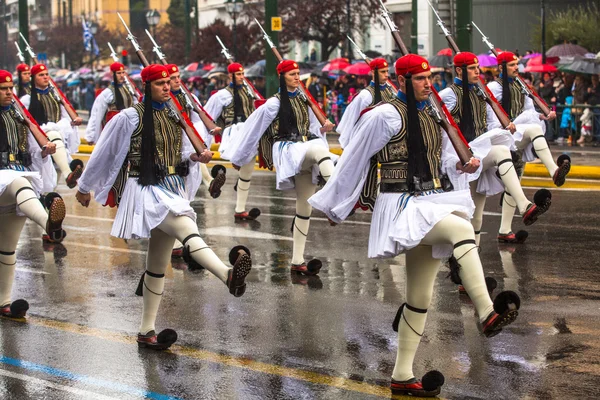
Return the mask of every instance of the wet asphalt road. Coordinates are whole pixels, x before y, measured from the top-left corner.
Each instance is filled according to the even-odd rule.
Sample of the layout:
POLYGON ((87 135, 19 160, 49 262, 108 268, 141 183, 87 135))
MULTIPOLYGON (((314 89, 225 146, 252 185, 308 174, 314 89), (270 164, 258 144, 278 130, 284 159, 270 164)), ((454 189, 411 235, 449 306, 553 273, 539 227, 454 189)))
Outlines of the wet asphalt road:
MULTIPOLYGON (((295 208, 294 193, 274 190, 274 173, 254 173, 248 206, 262 209, 260 220, 236 225, 233 219, 235 170, 228 169, 228 181, 220 198, 213 201, 202 186, 195 201, 200 234, 224 261, 231 247, 240 243, 251 249, 254 267, 248 279, 248 290, 242 298, 233 298, 222 283, 207 272, 190 272, 181 260, 167 270, 165 291, 156 329, 176 328, 180 339, 169 353, 138 350, 135 339, 141 315, 142 299, 133 295, 144 266, 146 241, 125 241, 108 236, 115 211, 94 204, 87 210, 75 203, 74 192, 63 185, 58 188, 67 202, 66 239, 63 246, 42 247, 40 229, 28 221, 20 241, 13 299, 24 298, 30 302, 30 313, 25 323, 0 318, 0 399, 370 399, 390 397, 388 386, 396 355, 396 335, 390 325, 404 294, 404 257, 374 261, 366 258, 370 214, 359 213, 340 226, 331 228, 321 213, 313 213, 306 259, 319 258, 325 263, 319 278, 294 277, 289 272, 292 244, 290 229, 295 208)), ((555 190, 551 210, 530 229, 526 245, 497 245, 495 237, 500 218, 497 198, 489 199, 484 220, 481 255, 486 275, 496 277, 500 289, 518 291, 523 303, 518 321, 490 340, 480 334, 473 306, 446 277, 447 269, 440 269, 424 338, 417 354, 415 372, 419 376, 431 369, 442 370, 447 380, 440 397, 456 399, 596 399, 600 377, 600 249, 600 217, 596 192, 555 190)), ((513 228, 524 228, 517 219, 513 228)))

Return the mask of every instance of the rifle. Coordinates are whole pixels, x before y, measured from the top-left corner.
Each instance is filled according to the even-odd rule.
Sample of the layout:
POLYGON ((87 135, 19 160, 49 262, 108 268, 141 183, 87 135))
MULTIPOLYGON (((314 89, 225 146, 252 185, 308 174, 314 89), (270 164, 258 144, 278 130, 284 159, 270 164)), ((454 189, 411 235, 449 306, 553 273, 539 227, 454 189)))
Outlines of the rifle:
POLYGON ((42 129, 37 122, 29 112, 23 105, 17 96, 13 96, 12 104, 11 105, 17 120, 26 126, 31 132, 34 138, 40 147, 45 150, 46 146, 49 142, 46 133, 42 129))
MULTIPOLYGON (((433 85, 431 88, 432 92, 428 99, 429 103, 427 110, 434 120, 446 131, 447 135, 459 158, 460 162, 464 165, 468 164, 472 156, 472 152, 468 144, 461 133, 459 128, 454 122, 449 112, 443 103, 433 85)), ((382 17, 389 27, 395 42, 399 48, 402 56, 408 54, 408 50, 403 42, 397 27, 391 18, 391 15, 383 3, 379 0, 381 7, 381 11, 382 17)))
MULTIPOLYGON (((49 75, 49 83, 50 91, 58 102, 60 102, 64 107, 72 121, 74 121, 79 118, 77 113, 72 105, 62 91, 58 87, 52 78, 49 75)), ((26 46, 25 50, 28 52, 33 61, 37 64, 39 63, 36 55, 31 47, 23 35, 19 33, 26 46)))
MULTIPOLYGON (((491 107, 498 119, 504 129, 506 129, 511 123, 510 117, 508 115, 498 102, 496 98, 482 81, 480 77, 475 87, 476 94, 486 102, 491 107)), ((445 26, 441 18, 429 0, 426 0, 434 12, 438 21, 437 24, 441 29, 450 47, 456 54, 460 53, 460 50, 457 45, 448 29, 445 26)), ((467 76, 463 76, 463 79, 467 79, 467 76)))
POLYGON ((26 61, 24 57, 24 55, 21 50, 17 42, 14 42, 17 49, 17 56, 21 63, 25 63, 26 61))
MULTIPOLYGON (((171 92, 170 95, 171 99, 167 103, 170 111, 170 115, 175 119, 179 126, 183 129, 190 141, 196 152, 200 154, 207 149, 206 145, 194 127, 189 118, 182 110, 182 108, 171 92)), ((128 33, 126 39, 131 42, 138 57, 143 66, 146 67, 150 65, 136 39, 119 13, 117 13, 128 33)))
MULTIPOLYGON (((212 118, 205 110, 196 100, 188 89, 182 81, 181 86, 185 95, 186 103, 186 108, 192 109, 197 113, 209 132, 212 134, 217 133, 222 129, 216 125, 216 124, 212 118)), ((153 50, 163 65, 168 64, 164 54, 148 30, 145 30, 153 45, 153 50)))
MULTIPOLYGON (((264 100, 264 97, 259 93, 248 79, 244 75, 244 85, 247 91, 250 96, 254 97, 255 100, 264 100)), ((218 41, 222 48, 221 52, 230 65, 234 62, 232 55, 230 54, 225 46, 219 37, 220 36, 216 36, 217 41, 218 41)))
MULTIPOLYGON (((126 77, 125 84, 132 96, 137 97, 138 101, 142 101, 141 100, 143 96, 142 94, 136 86, 135 84, 127 73, 126 72, 125 77, 126 77)), ((119 62, 119 59, 115 51, 110 42, 107 42, 108 46, 111 51, 110 57, 111 56, 115 62, 119 62)))
MULTIPOLYGON (((348 40, 352 43, 360 57, 369 65, 372 60, 372 59, 362 52, 361 48, 347 35, 348 40)), ((398 90, 397 88, 390 79, 388 79, 387 83, 396 93, 398 90)))
MULTIPOLYGON (((301 81, 300 83, 299 89, 301 94, 307 101, 309 106, 315 115, 321 125, 325 125, 328 120, 325 114, 316 101, 310 94, 306 89, 301 81)), ((254 19, 257 24, 260 28, 263 33, 263 37, 270 47, 278 61, 282 63, 283 58, 272 41, 271 39, 258 21, 259 20, 254 19)))
MULTIPOLYGON (((532 87, 522 80, 518 74, 515 80, 520 87, 522 92, 527 96, 531 98, 535 104, 542 112, 546 117, 552 112, 549 107, 546 103, 535 91, 532 87)), ((473 21, 472 22, 473 26, 477 29, 482 36, 482 41, 488 46, 491 51, 497 58, 498 52, 494 46, 490 41, 473 21)))

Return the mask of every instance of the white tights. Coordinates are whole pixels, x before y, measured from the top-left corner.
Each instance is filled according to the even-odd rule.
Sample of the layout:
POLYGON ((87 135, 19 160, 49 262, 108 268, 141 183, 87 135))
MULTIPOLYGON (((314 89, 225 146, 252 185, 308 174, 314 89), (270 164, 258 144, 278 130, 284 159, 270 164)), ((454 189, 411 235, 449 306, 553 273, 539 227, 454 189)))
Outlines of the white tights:
POLYGON ((249 193, 249 189, 250 187, 252 174, 254 170, 255 162, 254 158, 252 161, 240 167, 239 174, 239 178, 237 182, 237 198, 235 210, 236 213, 243 213, 246 209, 246 204, 249 193))
POLYGON ((293 231, 293 247, 292 264, 300 264, 304 262, 304 253, 310 222, 310 216, 312 212, 312 206, 308 203, 308 199, 316 192, 316 186, 312 181, 312 169, 313 165, 318 164, 321 175, 327 181, 333 172, 334 166, 331 157, 332 154, 324 147, 313 143, 308 149, 305 156, 300 174, 295 176, 296 197, 296 216, 294 220, 293 231))
MULTIPOLYGON (((548 171, 550 176, 553 177, 555 172, 558 168, 553 158, 541 127, 535 125, 531 125, 525 129, 522 141, 516 143, 518 151, 522 152, 530 143, 533 143, 533 149, 548 171)), ((507 234, 512 231, 512 222, 515 210, 519 205, 515 199, 511 190, 507 188, 507 192, 504 193, 502 204, 502 215, 499 233, 503 234, 507 234)))
POLYGON ((458 216, 451 214, 436 224, 420 243, 422 244, 406 252, 406 299, 408 305, 404 307, 398 330, 398 350, 392 378, 398 381, 405 381, 414 377, 412 368, 415 355, 423 333, 427 315, 427 310, 431 301, 434 283, 440 266, 440 260, 432 258, 430 246, 437 244, 452 244, 454 248, 454 254, 461 266, 459 275, 477 311, 481 322, 493 311, 493 304, 488 293, 482 268, 474 238, 473 229, 469 222, 458 216))
MULTIPOLYGON (((493 168, 498 168, 498 173, 507 191, 513 195, 513 200, 521 213, 525 212, 530 203, 526 197, 521 187, 519 178, 514 167, 510 151, 506 146, 494 145, 488 154, 483 160, 483 171, 493 168)), ((486 194, 477 193, 477 180, 471 183, 471 194, 476 208, 471 222, 475 231, 476 242, 478 247, 480 242, 480 232, 482 225, 483 215, 486 199, 486 194)))
POLYGON ((20 235, 26 219, 29 218, 45 229, 48 216, 44 208, 38 199, 29 181, 25 178, 19 177, 6 187, 5 191, 0 197, 0 206, 5 207, 18 204, 20 211, 26 216, 18 216, 12 211, 9 213, 1 215, 2 221, 0 227, 0 307, 11 303, 11 297, 16 261, 16 256, 15 252, 20 235))
POLYGON ((185 245, 189 247, 190 255, 196 261, 226 284, 229 269, 217 256, 198 235, 198 228, 192 219, 186 216, 179 216, 169 213, 160 225, 151 231, 146 262, 146 273, 144 277, 143 298, 143 312, 140 333, 145 334, 155 329, 155 322, 164 287, 164 274, 171 258, 171 254, 175 238, 185 245))
POLYGON ((56 145, 56 152, 51 155, 53 162, 55 163, 62 174, 62 175, 65 180, 71 172, 66 148, 62 137, 60 132, 55 131, 51 131, 47 133, 48 139, 56 145))

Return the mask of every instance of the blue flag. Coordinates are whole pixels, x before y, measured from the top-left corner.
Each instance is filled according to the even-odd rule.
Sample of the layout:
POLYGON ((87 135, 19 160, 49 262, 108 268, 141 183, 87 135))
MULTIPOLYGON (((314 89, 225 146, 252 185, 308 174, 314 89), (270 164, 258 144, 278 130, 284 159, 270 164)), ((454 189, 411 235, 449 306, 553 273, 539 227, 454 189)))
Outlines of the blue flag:
POLYGON ((92 52, 92 47, 93 49, 93 55, 95 56, 99 56, 99 49, 94 36, 92 34, 89 28, 89 27, 84 20, 82 20, 83 32, 83 41, 84 47, 87 52, 92 52))

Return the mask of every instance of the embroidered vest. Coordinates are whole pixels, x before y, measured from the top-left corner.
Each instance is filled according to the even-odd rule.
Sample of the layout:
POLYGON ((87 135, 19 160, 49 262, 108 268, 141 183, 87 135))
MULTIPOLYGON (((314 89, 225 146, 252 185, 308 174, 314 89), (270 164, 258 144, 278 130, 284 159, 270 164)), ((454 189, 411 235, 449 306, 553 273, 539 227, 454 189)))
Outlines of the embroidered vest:
POLYGON ((232 95, 232 101, 228 105, 224 107, 222 112, 216 123, 224 129, 236 123, 243 122, 247 119, 254 110, 254 99, 248 92, 244 86, 238 89, 238 93, 241 101, 242 109, 242 115, 235 116, 234 101, 234 89, 229 86, 225 89, 232 95))
POLYGON ((48 122, 52 122, 57 123, 61 118, 61 111, 60 107, 61 105, 60 101, 55 98, 53 93, 50 91, 47 93, 38 93, 38 97, 43 106, 48 122))
MULTIPOLYGON (((153 110, 153 117, 154 121, 157 159, 154 163, 165 167, 167 176, 177 174, 175 169, 181 162, 182 136, 181 129, 175 120, 170 116, 168 106, 161 110, 153 110)), ((141 148, 143 123, 142 118, 144 111, 144 103, 139 103, 133 107, 137 111, 139 118, 139 124, 132 134, 129 151, 127 157, 130 167, 130 176, 139 176, 141 160, 141 148)))
MULTIPOLYGON (((388 85, 386 85, 385 89, 380 91, 381 93, 382 102, 387 103, 389 103, 392 99, 396 97, 396 93, 394 93, 393 89, 388 85)), ((371 102, 368 107, 371 107, 375 105, 375 87, 370 85, 363 89, 367 91, 371 94, 372 98, 371 102)))
POLYGON ((15 169, 10 166, 21 165, 28 168, 31 164, 31 156, 28 149, 28 130, 26 126, 18 121, 12 107, 5 111, 0 111, 0 117, 3 121, 6 128, 6 132, 0 132, 0 135, 7 135, 8 148, 7 151, 0 152, 0 168, 5 169, 3 168, 15 169))
MULTIPOLYGON (((471 105, 473 118, 473 122, 475 130, 475 137, 478 137, 487 131, 487 111, 486 107, 487 103, 477 95, 475 90, 469 90, 469 94, 471 105)), ((462 109, 463 93, 462 86, 455 83, 449 86, 456 97, 456 103, 453 109, 449 110, 456 124, 460 126, 460 123, 462 115, 462 109)))
MULTIPOLYGON (((517 82, 514 80, 511 82, 509 82, 509 86, 511 95, 511 103, 510 110, 504 110, 508 112, 511 119, 512 120, 521 114, 523 110, 525 102, 525 96, 517 82)), ((503 87, 502 79, 495 80, 503 87)))

